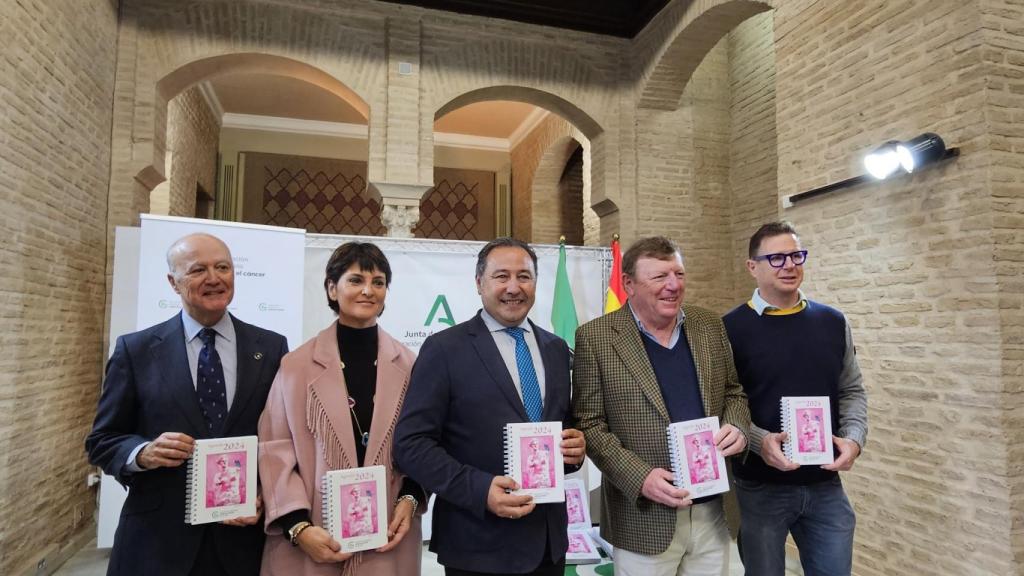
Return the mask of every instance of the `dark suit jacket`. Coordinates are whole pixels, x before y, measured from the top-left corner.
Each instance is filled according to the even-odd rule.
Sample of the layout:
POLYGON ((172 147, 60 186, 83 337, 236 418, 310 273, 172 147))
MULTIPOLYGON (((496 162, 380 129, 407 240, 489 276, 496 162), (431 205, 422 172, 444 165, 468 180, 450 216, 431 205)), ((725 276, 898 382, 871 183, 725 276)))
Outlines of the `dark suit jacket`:
MULTIPOLYGON (((540 563, 547 547, 552 561, 561 562, 567 549, 567 515, 564 503, 538 505, 532 513, 518 520, 500 518, 486 509, 487 494, 493 477, 504 474, 503 437, 504 424, 529 421, 517 390, 490 332, 479 314, 472 319, 426 338, 414 366, 405 402, 395 433, 394 454, 398 468, 438 497, 433 510, 431 550, 437 553, 439 562, 446 567, 479 572, 519 573, 534 570, 540 563)), ((570 423, 570 353, 564 340, 533 325, 545 369, 545 396, 542 420, 570 423)))
MULTIPOLYGON (((258 573, 264 538, 262 526, 233 527, 217 524, 189 525, 184 522, 187 465, 132 473, 126 470, 127 457, 139 443, 153 440, 164 432, 181 432, 200 440, 208 437, 189 368, 180 313, 167 321, 138 332, 119 337, 109 362, 93 428, 85 442, 90 461, 130 489, 121 513, 107 575, 181 576, 189 573, 204 535, 214 538, 223 566, 233 575, 254 575, 258 573)), ((288 351, 285 337, 232 318, 237 337, 237 388, 224 428, 223 437, 257 434, 257 423, 282 356, 288 351)))

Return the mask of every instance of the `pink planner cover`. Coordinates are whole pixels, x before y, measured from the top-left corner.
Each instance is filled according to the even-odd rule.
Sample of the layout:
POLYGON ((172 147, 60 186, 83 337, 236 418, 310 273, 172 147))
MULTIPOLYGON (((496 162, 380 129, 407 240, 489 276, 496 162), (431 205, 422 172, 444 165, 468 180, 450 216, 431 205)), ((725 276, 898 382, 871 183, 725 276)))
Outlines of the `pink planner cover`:
POLYGON ((387 515, 388 511, 386 471, 384 466, 365 467, 330 471, 322 478, 323 526, 341 545, 341 551, 346 553, 375 549, 387 543, 387 515))
POLYGON ((194 450, 187 463, 186 500, 185 522, 193 525, 256 516, 257 456, 258 440, 256 436, 234 437, 196 440, 194 450))
POLYGON ((819 396, 817 397, 782 397, 781 402, 781 418, 783 431, 788 434, 788 439, 782 446, 787 458, 800 465, 818 465, 833 463, 831 410, 829 396, 819 396))
POLYGON ((724 458, 715 445, 714 437, 720 428, 717 416, 670 424, 667 430, 670 454, 676 485, 689 491, 691 498, 703 497, 729 491, 729 487, 724 458))
POLYGON ((563 502, 565 498, 564 466, 560 447, 562 422, 543 422, 511 423, 505 425, 505 473, 519 484, 520 488, 515 493, 533 496, 535 503, 563 502))

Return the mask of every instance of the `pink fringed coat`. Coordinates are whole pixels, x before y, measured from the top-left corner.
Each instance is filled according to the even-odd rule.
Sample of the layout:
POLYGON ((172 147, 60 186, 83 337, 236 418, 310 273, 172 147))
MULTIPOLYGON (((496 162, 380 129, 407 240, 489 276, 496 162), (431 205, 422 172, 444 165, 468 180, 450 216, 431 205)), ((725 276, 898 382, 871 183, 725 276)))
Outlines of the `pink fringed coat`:
MULTIPOLYGON (((259 472, 264 502, 267 538, 261 569, 262 576, 336 576, 340 574, 364 576, 420 574, 422 543, 419 514, 425 509, 426 502, 421 502, 412 526, 398 547, 384 554, 373 551, 359 552, 350 560, 340 564, 316 564, 298 547, 293 547, 273 522, 288 512, 308 508, 315 524, 322 525, 321 480, 326 471, 358 466, 346 385, 342 373, 335 328, 333 324, 283 358, 259 423, 259 472)), ((395 502, 404 477, 393 468, 392 439, 415 357, 409 349, 379 328, 376 392, 366 465, 385 465, 388 475, 388 502, 395 502)), ((389 523, 393 515, 393 508, 389 513, 389 523)))

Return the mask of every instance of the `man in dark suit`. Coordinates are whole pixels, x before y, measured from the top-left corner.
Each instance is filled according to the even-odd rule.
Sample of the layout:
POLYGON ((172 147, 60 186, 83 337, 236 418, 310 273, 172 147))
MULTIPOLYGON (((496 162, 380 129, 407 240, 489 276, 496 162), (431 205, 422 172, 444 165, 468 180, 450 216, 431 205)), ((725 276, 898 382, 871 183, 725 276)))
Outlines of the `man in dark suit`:
POLYGON ((564 424, 561 449, 567 468, 577 469, 586 451, 582 433, 570 427, 570 352, 564 340, 536 326, 526 318, 535 300, 537 257, 528 244, 509 238, 499 238, 487 244, 477 256, 476 283, 484 308, 473 318, 426 339, 413 369, 403 410, 396 428, 394 454, 399 468, 438 497, 434 508, 431 548, 449 576, 485 574, 563 575, 567 540, 567 515, 564 503, 534 505, 530 497, 505 492, 519 488, 514 480, 504 475, 503 433, 506 422, 560 421, 564 424))
POLYGON ((242 322, 226 312, 234 292, 234 270, 230 250, 220 239, 207 234, 193 234, 177 240, 168 251, 169 281, 181 298, 182 312, 165 322, 119 338, 109 362, 92 432, 85 441, 90 462, 101 467, 130 490, 119 520, 107 575, 179 576, 184 575, 257 575, 264 539, 258 516, 215 524, 190 525, 185 523, 186 463, 196 439, 256 435, 258 421, 282 356, 288 351, 284 336, 242 322))

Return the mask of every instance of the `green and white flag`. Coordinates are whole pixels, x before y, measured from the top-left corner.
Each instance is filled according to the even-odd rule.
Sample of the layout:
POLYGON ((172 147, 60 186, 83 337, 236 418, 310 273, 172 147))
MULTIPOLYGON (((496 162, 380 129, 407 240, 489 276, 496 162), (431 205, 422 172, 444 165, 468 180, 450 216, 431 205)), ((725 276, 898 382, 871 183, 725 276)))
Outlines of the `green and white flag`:
POLYGON ((551 318, 552 325, 554 333, 566 341, 570 349, 575 349, 575 332, 578 326, 578 320, 566 265, 566 251, 564 239, 560 243, 559 258, 556 276, 551 318))

